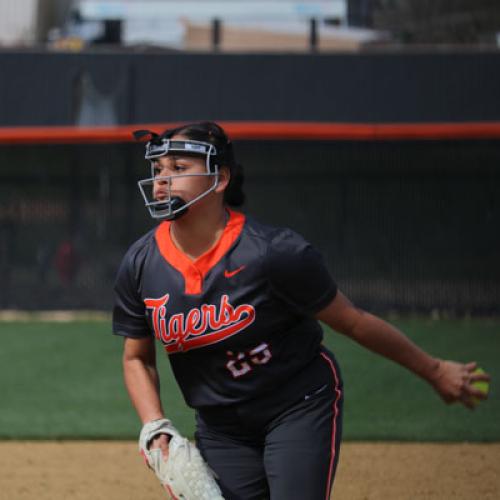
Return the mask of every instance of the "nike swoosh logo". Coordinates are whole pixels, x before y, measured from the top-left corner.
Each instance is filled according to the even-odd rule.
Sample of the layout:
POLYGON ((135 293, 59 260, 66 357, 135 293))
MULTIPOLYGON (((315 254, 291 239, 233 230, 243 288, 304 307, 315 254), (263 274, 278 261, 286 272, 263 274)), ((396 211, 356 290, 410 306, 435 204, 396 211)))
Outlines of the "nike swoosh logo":
POLYGON ((321 393, 322 392, 326 389, 328 385, 326 384, 325 384, 318 389, 317 389, 311 393, 304 396, 304 400, 307 400, 316 395, 321 393))
POLYGON ((232 271, 225 270, 224 272, 224 276, 227 278, 230 278, 234 276, 243 270, 246 266, 244 265, 232 271))

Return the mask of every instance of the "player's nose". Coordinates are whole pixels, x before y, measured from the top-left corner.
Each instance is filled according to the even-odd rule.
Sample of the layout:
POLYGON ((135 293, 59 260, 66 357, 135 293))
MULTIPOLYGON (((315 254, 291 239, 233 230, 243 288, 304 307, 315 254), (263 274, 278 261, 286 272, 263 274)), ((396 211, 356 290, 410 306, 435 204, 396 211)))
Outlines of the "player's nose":
POLYGON ((171 178, 170 176, 171 174, 167 168, 164 168, 155 175, 155 180, 158 184, 162 185, 171 184, 171 178))

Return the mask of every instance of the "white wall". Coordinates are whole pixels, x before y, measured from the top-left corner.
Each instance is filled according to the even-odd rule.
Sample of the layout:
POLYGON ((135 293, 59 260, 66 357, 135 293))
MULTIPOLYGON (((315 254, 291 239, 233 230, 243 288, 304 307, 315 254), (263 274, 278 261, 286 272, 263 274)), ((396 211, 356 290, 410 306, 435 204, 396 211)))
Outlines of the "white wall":
POLYGON ((0 46, 26 46, 45 41, 49 30, 54 27, 64 23, 72 4, 73 0, 0 0, 0 46))
POLYGON ((0 45, 6 46, 17 45, 29 45, 36 41, 37 35, 38 5, 40 0, 0 0, 0 45))

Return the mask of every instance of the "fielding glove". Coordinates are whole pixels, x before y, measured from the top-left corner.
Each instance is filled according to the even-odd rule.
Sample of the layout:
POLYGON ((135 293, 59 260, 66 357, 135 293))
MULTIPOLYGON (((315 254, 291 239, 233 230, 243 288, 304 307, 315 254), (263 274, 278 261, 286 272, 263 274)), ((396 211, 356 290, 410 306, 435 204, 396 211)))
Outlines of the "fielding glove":
POLYGON ((214 474, 205 462, 196 446, 188 440, 181 436, 168 419, 159 419, 146 423, 142 428, 139 439, 139 448, 148 465, 153 471, 174 500, 223 500, 220 489, 215 479, 214 474), (161 449, 148 449, 154 438, 164 433, 170 437, 168 459, 164 458, 161 449))

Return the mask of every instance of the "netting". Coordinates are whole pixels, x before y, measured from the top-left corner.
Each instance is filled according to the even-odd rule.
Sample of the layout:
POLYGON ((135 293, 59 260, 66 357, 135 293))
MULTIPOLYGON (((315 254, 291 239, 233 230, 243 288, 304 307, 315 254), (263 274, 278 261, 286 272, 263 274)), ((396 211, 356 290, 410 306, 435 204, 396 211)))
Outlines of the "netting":
MULTIPOLYGON (((247 201, 244 211, 267 223, 293 227, 321 249, 339 286, 356 303, 372 311, 428 312, 434 309, 462 314, 500 313, 500 140, 423 141, 240 140, 235 142, 236 155, 245 168, 247 201)), ((143 205, 135 182, 149 173, 141 144, 116 144, 0 145, 0 271, 3 283, 0 289, 0 307, 27 309, 110 309, 112 302, 112 285, 119 262, 128 245, 154 225, 143 205)))

